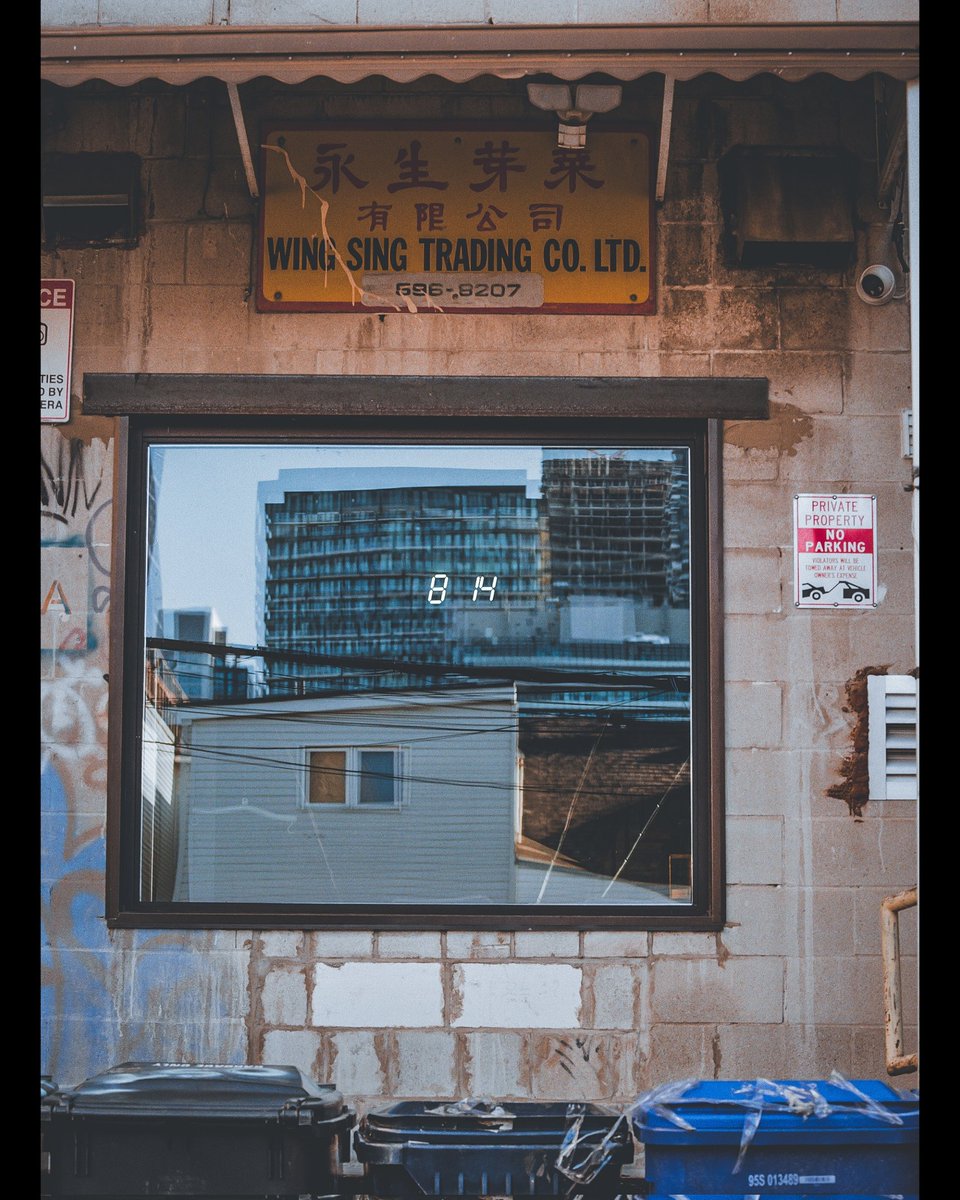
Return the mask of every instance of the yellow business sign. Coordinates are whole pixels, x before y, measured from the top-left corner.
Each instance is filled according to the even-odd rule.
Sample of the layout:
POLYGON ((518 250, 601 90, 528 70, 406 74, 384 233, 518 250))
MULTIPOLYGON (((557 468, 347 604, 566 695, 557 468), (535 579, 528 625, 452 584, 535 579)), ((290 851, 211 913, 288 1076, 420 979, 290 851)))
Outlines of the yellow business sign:
POLYGON ((470 311, 644 314, 654 312, 650 139, 643 128, 589 129, 585 149, 558 148, 554 130, 461 125, 381 127, 346 126, 272 129, 264 137, 257 307, 262 311, 470 311))

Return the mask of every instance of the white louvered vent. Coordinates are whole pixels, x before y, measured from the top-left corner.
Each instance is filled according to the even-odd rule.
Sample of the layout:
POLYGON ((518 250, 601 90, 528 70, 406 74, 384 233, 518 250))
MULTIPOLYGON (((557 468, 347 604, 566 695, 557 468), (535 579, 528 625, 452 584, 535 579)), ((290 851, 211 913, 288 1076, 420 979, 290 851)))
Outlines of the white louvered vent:
POLYGON ((917 691, 915 678, 904 675, 877 675, 868 677, 868 745, 869 799, 876 800, 918 799, 917 714, 917 691))

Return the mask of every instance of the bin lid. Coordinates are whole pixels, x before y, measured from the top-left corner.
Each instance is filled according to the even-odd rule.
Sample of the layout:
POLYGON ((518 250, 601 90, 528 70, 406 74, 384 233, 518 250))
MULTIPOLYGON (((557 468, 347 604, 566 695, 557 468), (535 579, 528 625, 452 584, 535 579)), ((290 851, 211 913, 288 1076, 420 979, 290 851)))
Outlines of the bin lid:
MULTIPOLYGON (((601 1106, 588 1103, 548 1102, 503 1102, 463 1101, 448 1104, 432 1101, 404 1101, 368 1112, 361 1122, 360 1139, 371 1143, 404 1142, 441 1146, 451 1144, 462 1145, 521 1144, 560 1146, 573 1121, 582 1115, 580 1138, 605 1135, 621 1118, 621 1113, 605 1111, 601 1106)), ((622 1140, 630 1141, 626 1122, 622 1122, 622 1140)))
POLYGON ((283 1113, 298 1115, 302 1124, 307 1113, 310 1124, 341 1116, 345 1108, 342 1094, 331 1084, 319 1084, 292 1065, 243 1065, 127 1062, 115 1066, 62 1093, 57 1110, 81 1114, 139 1117, 263 1117, 275 1119, 283 1113))
POLYGON ((897 1091, 879 1079, 859 1079, 843 1082, 790 1080, 765 1081, 696 1081, 677 1095, 649 1107, 642 1104, 632 1112, 637 1138, 647 1144, 739 1143, 747 1117, 760 1110, 760 1119, 751 1141, 757 1144, 816 1142, 899 1142, 916 1140, 919 1120, 919 1096, 917 1092, 897 1091), (671 1114, 692 1128, 686 1129, 669 1119, 671 1114), (826 1103, 807 1104, 804 1099, 819 1097, 826 1103))

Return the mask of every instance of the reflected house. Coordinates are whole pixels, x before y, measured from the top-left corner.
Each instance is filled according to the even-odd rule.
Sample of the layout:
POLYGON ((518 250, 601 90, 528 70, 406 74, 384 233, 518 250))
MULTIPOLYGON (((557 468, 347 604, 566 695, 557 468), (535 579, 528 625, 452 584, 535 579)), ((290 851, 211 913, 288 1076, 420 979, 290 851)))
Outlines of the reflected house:
POLYGON ((218 705, 184 704, 166 712, 167 721, 179 731, 178 788, 180 844, 173 901, 242 901, 254 872, 262 900, 289 903, 512 903, 515 898, 514 846, 519 801, 517 701, 514 688, 478 688, 425 693, 396 691, 388 695, 330 695, 218 705))

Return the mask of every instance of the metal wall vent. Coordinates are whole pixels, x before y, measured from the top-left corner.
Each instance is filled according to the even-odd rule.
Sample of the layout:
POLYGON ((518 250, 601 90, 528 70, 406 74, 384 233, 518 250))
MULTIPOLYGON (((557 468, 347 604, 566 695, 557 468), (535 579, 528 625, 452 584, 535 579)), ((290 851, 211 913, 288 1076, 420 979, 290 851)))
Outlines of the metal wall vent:
POLYGON ((869 799, 876 800, 918 799, 918 716, 916 679, 906 675, 877 675, 867 677, 868 697, 868 749, 869 799))

